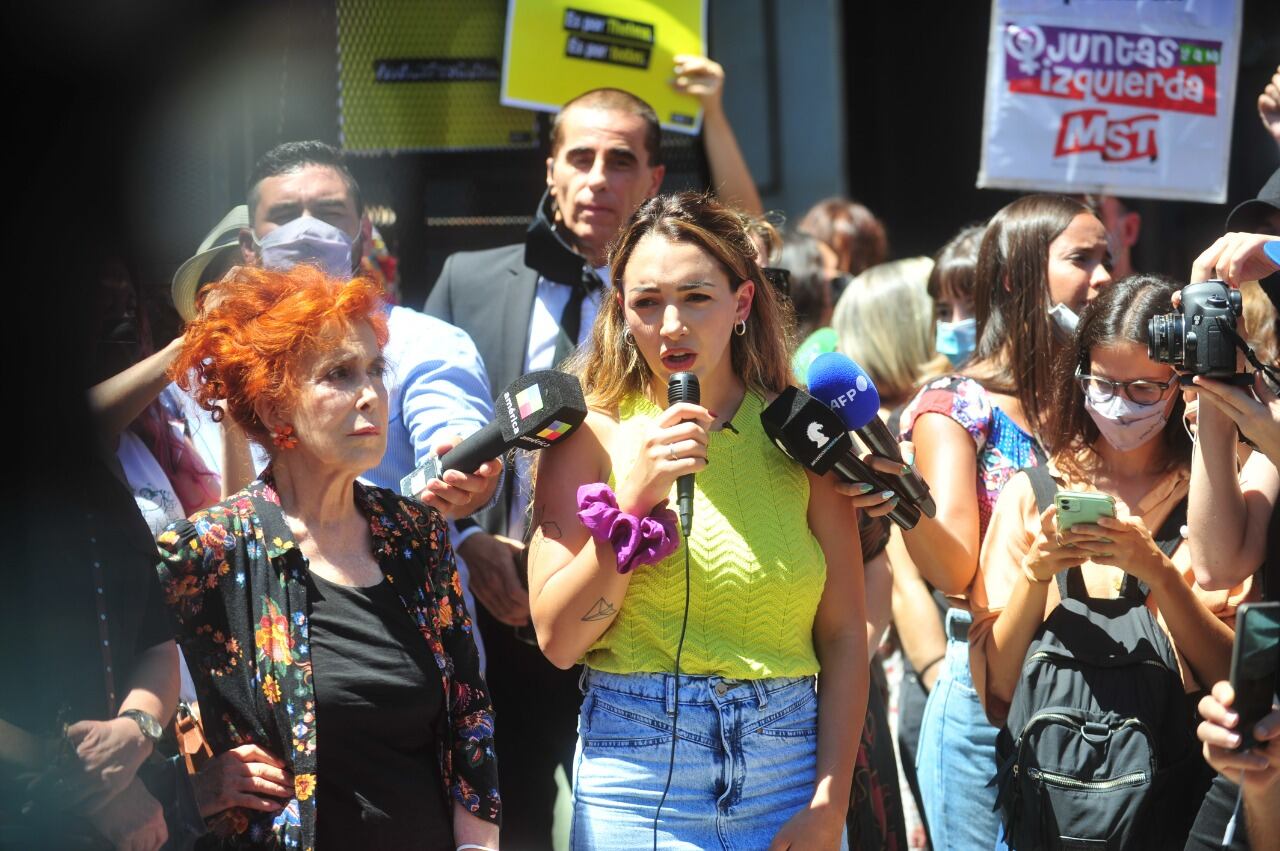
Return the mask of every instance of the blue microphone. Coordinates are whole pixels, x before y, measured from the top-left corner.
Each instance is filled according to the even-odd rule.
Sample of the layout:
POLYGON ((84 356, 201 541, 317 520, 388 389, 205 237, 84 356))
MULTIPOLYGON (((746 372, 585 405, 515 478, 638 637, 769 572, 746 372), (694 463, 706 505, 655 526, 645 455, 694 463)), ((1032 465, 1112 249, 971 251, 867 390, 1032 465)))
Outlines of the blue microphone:
MULTIPOLYGON (((839 352, 820 354, 809 366, 807 381, 810 394, 830 407, 841 419, 849 430, 854 432, 870 452, 901 464, 903 460, 896 440, 879 417, 880 398, 873 381, 859 365, 839 352)), ((913 471, 894 476, 893 488, 930 518, 936 515, 936 505, 930 494, 928 485, 913 471)))

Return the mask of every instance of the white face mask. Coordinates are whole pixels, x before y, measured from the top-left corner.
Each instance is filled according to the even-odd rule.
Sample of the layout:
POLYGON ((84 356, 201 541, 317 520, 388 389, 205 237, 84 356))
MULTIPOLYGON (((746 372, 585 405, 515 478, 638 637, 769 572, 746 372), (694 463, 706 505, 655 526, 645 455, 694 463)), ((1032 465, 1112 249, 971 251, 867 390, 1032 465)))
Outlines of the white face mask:
POLYGON ((328 275, 345 280, 352 276, 352 239, 340 229, 324 221, 304 215, 274 229, 260 240, 254 240, 259 250, 263 267, 271 270, 286 271, 301 263, 309 263, 317 266, 328 275))
POLYGON ((1079 316, 1062 302, 1054 305, 1049 309, 1048 314, 1053 322, 1056 330, 1064 342, 1069 341, 1074 338, 1075 332, 1079 322, 1079 316))
POLYGON ((1096 403, 1090 393, 1085 393, 1085 406, 1104 438, 1117 450, 1124 452, 1143 446, 1162 431, 1167 420, 1167 400, 1148 405, 1137 404, 1118 393, 1109 400, 1096 403))

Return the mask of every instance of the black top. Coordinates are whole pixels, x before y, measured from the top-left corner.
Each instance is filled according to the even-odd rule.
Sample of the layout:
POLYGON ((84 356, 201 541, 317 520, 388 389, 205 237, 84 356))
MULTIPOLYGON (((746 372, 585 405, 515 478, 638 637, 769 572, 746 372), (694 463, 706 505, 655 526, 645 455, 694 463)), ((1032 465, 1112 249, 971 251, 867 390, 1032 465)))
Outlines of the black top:
POLYGON ((442 685, 434 659, 388 581, 369 587, 345 587, 311 574, 309 625, 317 715, 324 719, 323 746, 317 750, 317 848, 408 849, 453 848, 452 814, 443 789, 436 755, 438 726, 444 722, 442 685))

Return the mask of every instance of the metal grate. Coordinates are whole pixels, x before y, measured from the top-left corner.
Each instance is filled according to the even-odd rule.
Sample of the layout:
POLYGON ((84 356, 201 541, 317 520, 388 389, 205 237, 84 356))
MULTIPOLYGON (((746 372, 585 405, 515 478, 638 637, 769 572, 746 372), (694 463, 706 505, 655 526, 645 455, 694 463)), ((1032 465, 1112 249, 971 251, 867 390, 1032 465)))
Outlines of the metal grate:
POLYGON ((531 148, 537 143, 532 113, 499 105, 500 66, 504 34, 505 0, 437 0, 427 5, 418 0, 337 0, 337 13, 340 140, 347 152, 366 153, 531 148))

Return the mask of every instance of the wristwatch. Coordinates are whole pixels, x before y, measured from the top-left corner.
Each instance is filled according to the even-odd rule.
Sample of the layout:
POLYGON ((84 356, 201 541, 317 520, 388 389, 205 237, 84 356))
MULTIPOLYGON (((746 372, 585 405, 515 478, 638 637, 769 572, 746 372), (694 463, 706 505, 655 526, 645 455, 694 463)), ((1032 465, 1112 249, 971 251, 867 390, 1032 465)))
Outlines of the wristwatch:
POLYGON ((138 726, 143 735, 155 746, 158 744, 163 734, 163 728, 155 717, 145 711, 137 709, 128 709, 121 712, 119 717, 126 717, 132 719, 138 726))

